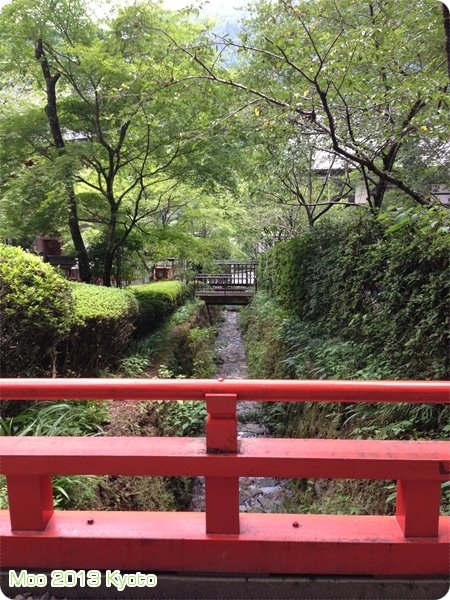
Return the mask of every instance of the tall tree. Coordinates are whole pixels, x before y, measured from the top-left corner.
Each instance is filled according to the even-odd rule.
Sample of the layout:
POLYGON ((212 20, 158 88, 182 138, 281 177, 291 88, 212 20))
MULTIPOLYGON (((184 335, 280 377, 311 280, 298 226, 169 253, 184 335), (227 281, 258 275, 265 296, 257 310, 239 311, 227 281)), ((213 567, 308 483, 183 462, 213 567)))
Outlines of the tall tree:
MULTIPOLYGON (((56 87, 61 74, 57 69, 52 73, 48 62, 42 38, 38 38, 36 42, 35 51, 35 58, 40 64, 45 85, 45 89, 47 102, 45 107, 45 111, 54 146, 59 156, 66 154, 66 143, 63 137, 62 130, 58 113, 56 87)), ((68 222, 71 235, 77 254, 79 270, 79 274, 82 281, 90 283, 91 279, 91 271, 87 251, 81 234, 73 178, 73 170, 70 163, 66 160, 65 165, 65 172, 63 175, 63 183, 66 193, 68 208, 68 222)))
POLYGON ((260 0, 254 4, 251 17, 245 25, 241 41, 222 39, 220 51, 224 55, 224 46, 238 52, 244 69, 237 73, 222 63, 205 61, 192 50, 187 51, 201 65, 207 78, 254 96, 284 112, 289 120, 301 131, 326 137, 334 152, 345 160, 357 165, 365 184, 369 201, 376 211, 382 206, 388 186, 393 186, 418 203, 425 205, 430 203, 430 194, 424 193, 402 170, 402 151, 410 144, 421 144, 424 139, 439 138, 448 131, 448 109, 446 56, 443 51, 440 8, 437 4, 424 0, 389 2, 378 0, 305 0, 301 3, 291 0, 260 0))
MULTIPOLYGON (((70 177, 65 177, 72 214, 76 223, 94 224, 102 229, 103 283, 110 286, 114 261, 136 227, 144 225, 159 215, 170 190, 182 181, 199 187, 232 179, 229 169, 222 163, 219 168, 218 155, 224 156, 224 150, 214 141, 215 117, 222 114, 204 92, 209 83, 199 86, 183 77, 192 70, 192 62, 169 41, 175 36, 183 45, 199 39, 201 28, 193 25, 186 14, 163 10, 157 3, 135 5, 121 9, 117 15, 102 26, 88 22, 81 34, 78 28, 83 22, 81 7, 79 20, 75 21, 72 12, 52 11, 52 1, 42 0, 37 6, 26 0, 14 0, 17 4, 9 16, 19 20, 23 27, 22 38, 37 35, 36 55, 45 81, 46 111, 54 146, 59 154, 63 151, 68 160, 59 164, 70 169, 70 177), (39 8, 45 16, 45 35, 27 21, 39 8), (210 130, 212 142, 205 145, 204 128, 210 130), (62 93, 56 98, 56 84, 62 85, 62 93)), ((25 57, 22 63, 31 68, 25 57)), ((11 33, 11 24, 4 30, 11 33)))
MULTIPOLYGON (((45 93, 45 112, 51 137, 51 145, 46 151, 49 157, 63 157, 66 153, 66 144, 58 111, 57 86, 62 74, 50 64, 45 48, 45 44, 60 42, 64 38, 75 40, 81 36, 85 36, 89 30, 89 24, 85 14, 83 5, 78 2, 68 4, 64 2, 30 2, 26 0, 16 0, 2 9, 2 36, 5 41, 2 48, 7 70, 18 69, 30 77, 35 78, 37 84, 45 93), (30 59, 33 46, 35 62, 40 66, 37 71, 33 66, 30 59)), ((81 234, 74 188, 73 171, 70 161, 60 161, 64 166, 64 171, 59 170, 66 196, 69 229, 78 258, 80 276, 83 281, 89 282, 91 278, 90 266, 86 248, 81 234)), ((14 95, 7 103, 14 104, 15 100, 14 95)), ((41 138, 40 153, 44 151, 41 138)), ((33 112, 34 106, 28 107, 33 112)))

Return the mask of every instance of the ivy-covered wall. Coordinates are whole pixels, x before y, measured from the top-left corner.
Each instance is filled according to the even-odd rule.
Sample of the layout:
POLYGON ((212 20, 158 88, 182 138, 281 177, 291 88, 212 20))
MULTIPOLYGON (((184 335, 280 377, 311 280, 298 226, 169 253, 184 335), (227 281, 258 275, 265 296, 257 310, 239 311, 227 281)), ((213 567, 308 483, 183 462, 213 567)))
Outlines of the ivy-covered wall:
POLYGON ((398 378, 425 379, 448 378, 449 294, 448 270, 450 253, 449 227, 445 223, 448 213, 445 209, 420 210, 398 211, 384 214, 377 219, 367 217, 332 219, 318 224, 314 229, 298 238, 277 244, 262 256, 259 269, 259 286, 277 300, 282 308, 322 335, 358 344, 367 362, 377 366, 379 371, 398 378))

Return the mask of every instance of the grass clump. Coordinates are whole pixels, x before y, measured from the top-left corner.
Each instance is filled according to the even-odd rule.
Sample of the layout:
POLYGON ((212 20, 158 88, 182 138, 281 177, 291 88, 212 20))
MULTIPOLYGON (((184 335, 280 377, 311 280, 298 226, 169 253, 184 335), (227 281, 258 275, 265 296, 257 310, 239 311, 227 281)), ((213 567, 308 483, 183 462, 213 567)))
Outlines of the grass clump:
MULTIPOLYGON (((39 402, 31 404, 24 410, 16 414, 0 417, 0 436, 86 436, 99 435, 103 433, 103 427, 108 419, 108 412, 107 403, 89 400, 83 401, 59 402, 39 402)), ((97 492, 99 483, 107 478, 90 476, 68 476, 60 475, 53 478, 54 503, 57 508, 66 509, 93 509, 98 507, 98 497, 97 492)), ((0 478, 0 509, 6 509, 8 504, 5 478, 0 478)))
POLYGON ((96 435, 102 432, 103 424, 108 420, 108 410, 105 402, 85 400, 86 401, 56 402, 39 402, 31 404, 18 414, 7 417, 0 417, 0 436, 73 436, 96 435))

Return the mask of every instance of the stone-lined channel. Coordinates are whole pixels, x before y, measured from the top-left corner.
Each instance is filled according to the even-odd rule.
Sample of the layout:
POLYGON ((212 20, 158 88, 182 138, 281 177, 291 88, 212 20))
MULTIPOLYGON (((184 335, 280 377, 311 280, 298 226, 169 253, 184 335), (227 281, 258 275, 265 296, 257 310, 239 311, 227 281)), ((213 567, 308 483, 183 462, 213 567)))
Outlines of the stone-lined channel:
MULTIPOLYGON (((223 320, 219 325, 219 331, 216 343, 216 349, 219 359, 219 364, 216 376, 228 379, 247 379, 248 375, 245 350, 239 327, 239 312, 235 310, 224 310, 223 320)), ((272 478, 252 477, 240 478, 240 512, 287 512, 285 504, 291 494, 286 481, 272 478)), ((260 403, 254 402, 238 402, 237 408, 238 422, 238 438, 257 437, 269 436, 269 432, 262 422, 262 408, 260 403)), ((188 510, 197 511, 205 511, 205 489, 204 478, 196 478, 191 502, 188 510)))

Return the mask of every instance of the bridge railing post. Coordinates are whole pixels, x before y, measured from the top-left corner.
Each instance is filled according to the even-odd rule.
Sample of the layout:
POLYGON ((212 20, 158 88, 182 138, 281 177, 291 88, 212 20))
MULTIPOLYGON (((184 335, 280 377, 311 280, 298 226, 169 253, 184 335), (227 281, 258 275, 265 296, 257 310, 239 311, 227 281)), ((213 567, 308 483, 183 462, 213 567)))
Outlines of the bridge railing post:
POLYGON ((7 475, 7 486, 10 518, 12 531, 43 531, 54 512, 52 485, 51 477, 47 475, 7 475))
MULTIPOLYGON (((205 477, 206 532, 212 534, 218 533, 225 534, 239 534, 239 478, 222 476, 205 477)), ((208 415, 206 426, 206 438, 207 452, 213 454, 233 454, 238 452, 236 406, 237 394, 205 394, 208 415)))
POLYGON ((441 492, 441 482, 437 480, 399 480, 397 483, 396 518, 398 523, 405 537, 437 537, 438 535, 441 492))

